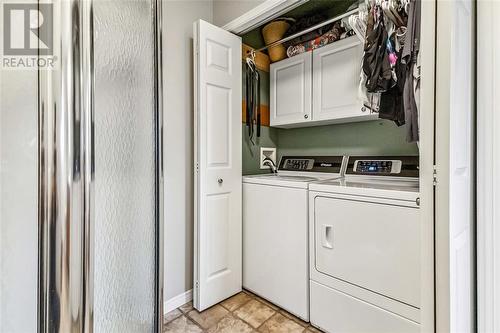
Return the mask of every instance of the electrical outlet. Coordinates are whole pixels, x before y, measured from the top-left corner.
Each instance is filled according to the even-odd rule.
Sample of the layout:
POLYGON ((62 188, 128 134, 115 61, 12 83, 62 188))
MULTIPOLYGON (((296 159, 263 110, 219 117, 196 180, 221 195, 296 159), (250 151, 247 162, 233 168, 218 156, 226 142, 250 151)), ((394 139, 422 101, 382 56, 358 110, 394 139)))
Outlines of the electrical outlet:
POLYGON ((277 165, 276 150, 276 148, 269 148, 261 147, 260 150, 260 169, 269 169, 269 166, 263 164, 264 160, 267 158, 271 159, 275 164, 276 165, 277 165))

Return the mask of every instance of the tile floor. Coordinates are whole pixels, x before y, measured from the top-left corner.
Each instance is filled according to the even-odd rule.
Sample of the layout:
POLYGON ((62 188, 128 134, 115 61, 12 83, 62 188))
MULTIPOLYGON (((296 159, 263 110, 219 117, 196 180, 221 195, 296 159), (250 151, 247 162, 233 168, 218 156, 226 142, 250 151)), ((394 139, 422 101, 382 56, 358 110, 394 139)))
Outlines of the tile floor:
POLYGON ((175 333, 260 333, 314 333, 322 332, 307 323, 281 309, 257 296, 246 291, 244 291, 200 313, 192 307, 192 302, 188 303, 168 313, 164 318, 165 326, 164 332, 175 333))

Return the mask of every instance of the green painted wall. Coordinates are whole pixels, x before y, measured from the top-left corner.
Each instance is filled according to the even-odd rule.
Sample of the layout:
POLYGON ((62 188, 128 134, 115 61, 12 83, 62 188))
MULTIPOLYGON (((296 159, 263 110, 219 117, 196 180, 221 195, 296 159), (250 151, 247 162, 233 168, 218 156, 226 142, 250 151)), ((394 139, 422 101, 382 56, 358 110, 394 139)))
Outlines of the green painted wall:
POLYGON ((301 128, 285 130, 286 129, 279 129, 278 136, 278 157, 285 155, 418 155, 418 149, 416 144, 408 144, 405 140, 405 128, 396 126, 393 122, 384 120, 376 120, 363 122, 331 125, 315 127, 301 128))
MULTIPOLYGON (((242 153, 243 175, 263 173, 269 172, 266 170, 261 170, 260 167, 259 156, 261 147, 277 147, 278 137, 278 129, 262 126, 261 131, 261 138, 254 138, 255 145, 249 140, 247 127, 244 123, 242 128, 243 142, 242 153)), ((260 90, 261 104, 269 105, 269 97, 270 93, 269 82, 269 73, 259 71, 261 82, 260 90)), ((242 87, 243 97, 244 98, 246 84, 245 77, 245 64, 243 64, 243 83, 242 87)))
POLYGON ((261 132, 261 137, 255 139, 255 145, 252 144, 249 139, 247 133, 247 129, 244 123, 242 128, 243 134, 242 161, 242 167, 243 175, 255 174, 264 173, 268 173, 270 170, 261 170, 259 158, 260 152, 260 147, 277 147, 278 139, 278 129, 269 127, 262 127, 261 132))
POLYGON ((405 128, 396 126, 392 122, 383 120, 362 122, 292 129, 282 129, 262 127, 261 138, 257 139, 256 144, 252 145, 248 139, 246 126, 243 125, 243 175, 266 173, 270 171, 259 169, 259 161, 260 147, 277 147, 278 159, 285 155, 304 155, 308 156, 323 155, 418 155, 418 148, 416 144, 409 144, 405 142, 405 128))
MULTIPOLYGON (((291 129, 282 129, 262 127, 261 138, 256 138, 254 145, 249 141, 245 124, 242 125, 243 139, 242 155, 244 175, 270 172, 266 170, 260 170, 259 161, 260 147, 277 147, 278 159, 284 155, 396 155, 418 155, 418 149, 416 144, 409 144, 405 142, 405 127, 397 127, 393 122, 384 120, 376 120, 364 122, 291 129)), ((262 104, 269 104, 269 73, 261 72, 261 98, 262 104)), ((243 75, 243 94, 245 90, 245 80, 243 75)))

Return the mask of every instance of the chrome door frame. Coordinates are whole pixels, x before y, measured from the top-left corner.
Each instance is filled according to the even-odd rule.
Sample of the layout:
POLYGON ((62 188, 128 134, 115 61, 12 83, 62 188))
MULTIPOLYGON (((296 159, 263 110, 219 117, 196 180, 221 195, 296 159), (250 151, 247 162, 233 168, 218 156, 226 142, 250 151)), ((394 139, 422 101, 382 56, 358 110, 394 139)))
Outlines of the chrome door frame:
POLYGON ((155 290, 157 302, 155 312, 155 326, 158 333, 163 333, 163 297, 164 275, 164 176, 163 121, 163 70, 162 19, 162 0, 152 0, 152 8, 154 39, 154 46, 153 73, 155 81, 154 103, 155 129, 155 139, 156 145, 155 154, 156 176, 156 189, 155 193, 156 205, 155 220, 156 234, 156 273, 155 290))
MULTIPOLYGON (((58 59, 59 70, 38 70, 39 157, 39 182, 38 186, 39 198, 38 327, 38 332, 93 332, 94 220, 94 117, 93 0, 64 0, 54 2, 54 51, 58 59)), ((155 190, 155 295, 154 331, 161 333, 163 322, 163 170, 162 53, 162 13, 161 0, 151 0, 154 50, 153 62, 154 96, 155 190)), ((39 4, 47 1, 38 0, 39 4)))

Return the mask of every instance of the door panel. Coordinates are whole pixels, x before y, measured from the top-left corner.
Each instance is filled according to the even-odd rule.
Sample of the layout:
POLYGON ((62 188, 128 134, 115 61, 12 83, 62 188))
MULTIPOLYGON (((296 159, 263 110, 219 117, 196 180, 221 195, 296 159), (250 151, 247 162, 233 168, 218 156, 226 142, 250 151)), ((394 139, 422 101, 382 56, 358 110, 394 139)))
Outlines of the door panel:
POLYGON ((313 51, 313 117, 314 121, 323 120, 330 120, 369 115, 369 111, 362 112, 362 103, 358 97, 358 90, 361 68, 361 61, 363 53, 363 46, 357 37, 354 36, 313 51))
POLYGON ((38 234, 37 215, 38 211, 37 186, 38 145, 37 70, 0 70, 0 332, 20 333, 37 331, 37 288, 38 234))
POLYGON ((228 259, 228 252, 232 249, 228 248, 229 234, 230 229, 229 228, 230 198, 227 192, 226 193, 207 196, 207 219, 214 223, 208 230, 207 244, 208 254, 207 258, 208 270, 207 274, 209 281, 221 275, 230 273, 230 269, 228 259))
POLYGON ((94 332, 151 332, 154 328, 155 304, 155 250, 155 145, 154 82, 153 69, 154 45, 151 4, 150 0, 135 1, 94 1, 95 35, 94 49, 95 77, 95 259, 94 290, 94 332))
POLYGON ((420 258, 419 233, 420 227, 418 209, 402 206, 318 196, 314 198, 314 233, 315 265, 317 270, 333 277, 414 306, 419 308, 420 302, 420 288, 414 287, 420 284, 420 258))
POLYGON ((271 113, 270 120, 271 126, 275 126, 306 122, 311 121, 311 99, 312 89, 311 85, 312 75, 312 52, 308 52, 271 64, 270 77, 271 93, 270 100, 271 104, 270 108, 271 113))
POLYGON ((215 86, 207 83, 207 162, 209 167, 230 167, 230 137, 231 133, 230 122, 231 113, 230 112, 231 90, 226 88, 215 86))
POLYGON ((241 142, 242 138, 241 127, 241 38, 201 20, 194 24, 195 46, 195 159, 196 166, 195 175, 195 245, 194 306, 201 311, 233 295, 241 290, 242 269, 241 255, 242 251, 241 235, 241 142))
POLYGON ((473 264, 472 259, 473 242, 472 217, 473 183, 472 175, 473 116, 472 91, 473 87, 472 76, 473 57, 471 52, 463 52, 474 47, 472 32, 472 2, 460 0, 453 4, 453 21, 451 47, 452 47, 450 91, 450 150, 450 246, 450 289, 452 302, 450 312, 451 317, 450 328, 452 332, 466 332, 473 327, 472 310, 472 295, 473 289, 472 284, 473 264))
POLYGON ((318 283, 311 281, 311 298, 314 298, 315 302, 311 303, 311 322, 320 327, 326 332, 359 333, 417 333, 422 332, 420 326, 415 322, 378 307, 370 303, 362 301, 340 291, 318 283))
POLYGON ((474 182, 475 100, 474 90, 475 70, 475 6, 472 0, 437 1, 436 88, 436 165, 437 169, 436 204, 436 331, 467 332, 475 332, 475 270, 474 266, 475 186, 474 182))

